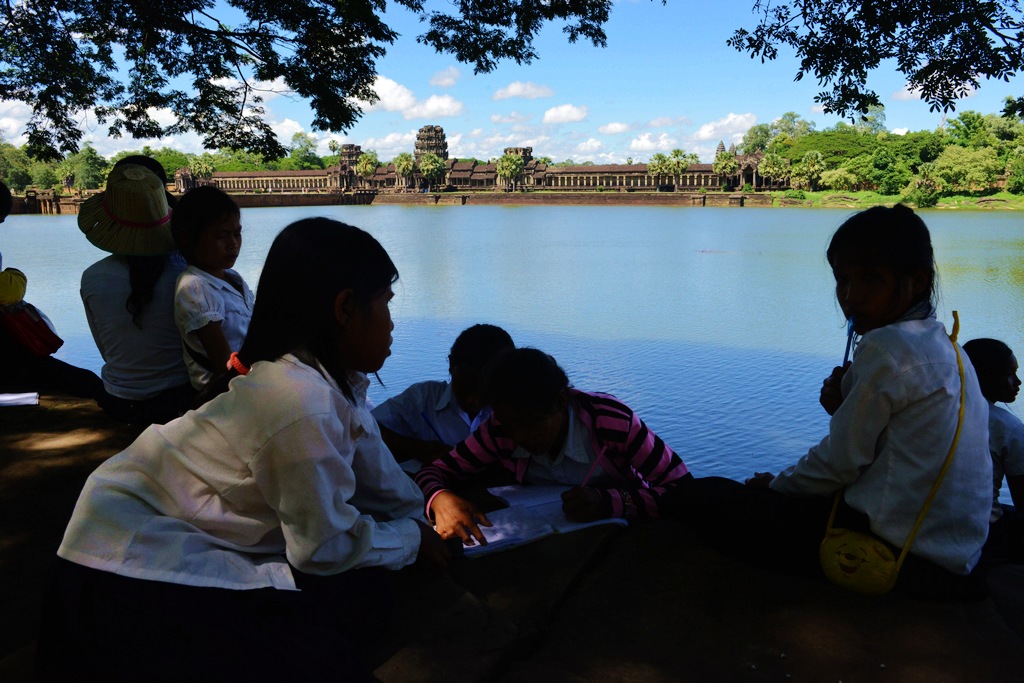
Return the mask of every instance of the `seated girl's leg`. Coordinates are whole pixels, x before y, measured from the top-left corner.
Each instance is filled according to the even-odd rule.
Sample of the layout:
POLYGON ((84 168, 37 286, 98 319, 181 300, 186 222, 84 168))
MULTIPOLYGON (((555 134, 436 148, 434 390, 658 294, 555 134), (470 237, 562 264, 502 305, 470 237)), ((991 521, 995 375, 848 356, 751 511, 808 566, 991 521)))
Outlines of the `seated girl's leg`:
POLYGON ((724 553, 766 569, 808 576, 822 576, 817 551, 823 538, 832 503, 830 498, 787 496, 766 488, 755 488, 724 477, 696 478, 682 489, 673 502, 675 512, 696 531, 701 540, 724 553))
POLYGON ((37 667, 41 680, 176 681, 188 680, 317 680, 328 670, 340 680, 375 681, 359 659, 356 648, 324 618, 311 617, 309 597, 301 592, 271 589, 237 590, 188 586, 129 578, 80 566, 58 558, 44 598, 42 623, 37 652, 37 667))

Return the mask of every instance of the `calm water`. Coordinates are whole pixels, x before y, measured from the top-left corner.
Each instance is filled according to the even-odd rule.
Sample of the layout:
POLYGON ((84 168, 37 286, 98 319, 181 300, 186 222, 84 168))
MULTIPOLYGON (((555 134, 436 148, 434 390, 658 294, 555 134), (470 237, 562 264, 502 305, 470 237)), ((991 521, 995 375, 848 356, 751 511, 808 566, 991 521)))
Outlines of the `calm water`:
MULTIPOLYGON (((303 216, 325 215, 360 226, 375 235, 385 246, 401 271, 392 311, 396 322, 394 350, 370 396, 378 402, 418 380, 445 377, 447 348, 461 329, 476 322, 490 322, 507 328, 518 344, 537 346, 556 356, 578 388, 612 392, 635 409, 699 473, 742 477, 757 469, 777 470, 793 461, 827 431, 827 417, 816 401, 821 380, 842 357, 846 331, 833 297, 831 275, 823 256, 827 240, 849 211, 630 207, 408 207, 372 206, 243 210, 244 246, 237 268, 254 289, 269 244, 279 228, 303 216)), ((924 213, 933 234, 940 274, 939 318, 951 322, 950 311, 958 308, 962 322, 961 341, 980 336, 1000 337, 1024 357, 1024 216, 1012 213, 924 213)), ((104 254, 84 240, 73 217, 13 216, 0 229, 4 265, 22 268, 29 275, 28 299, 51 316, 66 343, 58 357, 97 371, 102 363, 89 333, 78 293, 80 272, 104 254)))

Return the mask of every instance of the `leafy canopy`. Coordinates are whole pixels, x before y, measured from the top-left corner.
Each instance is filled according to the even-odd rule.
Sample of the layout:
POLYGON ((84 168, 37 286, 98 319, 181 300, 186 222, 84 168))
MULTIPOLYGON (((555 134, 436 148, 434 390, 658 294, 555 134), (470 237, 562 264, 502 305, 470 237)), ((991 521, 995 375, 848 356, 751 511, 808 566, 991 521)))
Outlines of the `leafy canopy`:
MULTIPOLYGON (((851 117, 869 115, 872 106, 880 104, 877 94, 867 86, 867 75, 885 60, 894 60, 899 71, 907 77, 908 86, 930 104, 932 110, 953 111, 956 101, 978 87, 982 78, 1004 80, 1024 70, 1024 18, 1017 0, 935 0, 928 2, 905 0, 755 0, 754 10, 760 14, 759 24, 751 30, 738 29, 728 41, 731 46, 763 61, 776 59, 781 48, 792 48, 800 62, 796 80, 812 74, 824 88, 815 98, 825 111, 851 117)), ((1007 103, 1007 113, 1024 111, 1024 97, 1007 103)))
MULTIPOLYGON (((247 150, 271 160, 288 154, 264 118, 263 99, 271 83, 282 83, 287 92, 310 100, 315 130, 346 131, 360 118, 363 104, 379 100, 373 89, 377 61, 398 36, 382 19, 386 0, 178 0, 174 2, 139 0, 23 0, 5 3, 4 29, 0 36, 0 98, 27 103, 33 110, 27 129, 29 154, 49 160, 78 150, 83 119, 108 125, 111 136, 160 137, 196 130, 208 149, 230 148, 247 150)), ((607 43, 602 26, 608 19, 611 0, 535 2, 531 0, 456 0, 446 7, 451 13, 426 9, 424 0, 394 0, 392 4, 418 15, 428 26, 418 41, 473 65, 477 73, 490 71, 504 58, 527 64, 537 57, 532 38, 548 22, 562 21, 570 43, 583 37, 599 47, 607 43)))

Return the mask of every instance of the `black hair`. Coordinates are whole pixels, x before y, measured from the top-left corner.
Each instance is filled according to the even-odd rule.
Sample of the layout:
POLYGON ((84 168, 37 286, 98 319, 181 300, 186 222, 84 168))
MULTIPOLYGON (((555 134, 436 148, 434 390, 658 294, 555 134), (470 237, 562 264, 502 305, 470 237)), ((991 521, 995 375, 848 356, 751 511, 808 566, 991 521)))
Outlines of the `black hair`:
POLYGON ((453 343, 448 357, 451 364, 472 371, 481 372, 486 365, 500 352, 506 349, 514 347, 514 343, 510 335, 503 328, 490 324, 476 324, 462 331, 453 343))
MULTIPOLYGON (((242 363, 249 366, 259 361, 271 361, 303 347, 324 366, 351 401, 353 397, 347 369, 338 356, 337 323, 335 319, 334 306, 337 295, 345 289, 353 290, 356 305, 368 312, 375 297, 398 279, 397 269, 385 250, 375 238, 363 230, 331 219, 319 217, 300 220, 289 225, 278 234, 271 245, 258 283, 256 299, 247 333, 238 354, 242 363)), ((228 380, 236 374, 233 370, 212 381, 200 400, 209 400, 226 389, 228 380)))
POLYGON ((876 206, 860 212, 845 221, 834 233, 826 253, 828 263, 834 267, 838 254, 848 255, 857 265, 887 268, 898 280, 908 277, 912 277, 922 268, 928 276, 927 294, 920 299, 931 301, 934 294, 936 273, 933 250, 929 231, 922 219, 902 203, 892 207, 876 206))
POLYGON ((13 209, 13 198, 10 190, 4 182, 0 181, 0 221, 4 220, 10 214, 13 209))
POLYGON ((483 403, 494 406, 495 402, 519 409, 547 412, 559 404, 559 395, 569 388, 568 377, 553 357, 535 348, 525 347, 508 349, 500 353, 487 368, 483 391, 483 403))
POLYGON ((995 400, 991 398, 998 393, 1001 384, 1005 379, 1006 370, 1014 354, 1010 348, 1004 342, 989 338, 977 338, 964 343, 962 347, 975 369, 983 396, 989 400, 995 400))
POLYGON ((166 254, 158 255, 133 255, 120 257, 127 263, 131 290, 125 302, 125 307, 132 317, 132 321, 135 326, 141 329, 140 317, 145 307, 153 298, 153 291, 166 266, 167 258, 166 254))
POLYGON ((126 164, 129 164, 142 166, 149 170, 160 179, 165 189, 165 193, 167 198, 168 206, 173 209, 176 205, 177 200, 173 195, 166 191, 166 187, 168 180, 165 169, 161 163, 152 157, 140 154, 133 154, 125 157, 119 160, 114 164, 113 169, 126 164))
POLYGON ((194 252, 202 233, 212 226, 232 217, 240 215, 240 208, 228 194, 216 187, 207 185, 194 188, 183 195, 174 208, 171 219, 171 230, 177 248, 189 263, 194 262, 194 252))

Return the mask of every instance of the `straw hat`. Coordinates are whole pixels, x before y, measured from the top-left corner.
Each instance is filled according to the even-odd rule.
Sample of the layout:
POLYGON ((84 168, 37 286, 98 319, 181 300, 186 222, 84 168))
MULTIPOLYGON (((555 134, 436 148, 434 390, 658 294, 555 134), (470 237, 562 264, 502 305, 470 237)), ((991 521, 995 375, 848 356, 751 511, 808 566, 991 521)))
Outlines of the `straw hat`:
POLYGON ((89 198, 80 207, 78 225, 89 241, 100 249, 119 255, 152 255, 168 253, 175 249, 170 227, 170 216, 163 183, 149 170, 140 165, 124 164, 113 169, 108 176, 105 191, 89 198))

